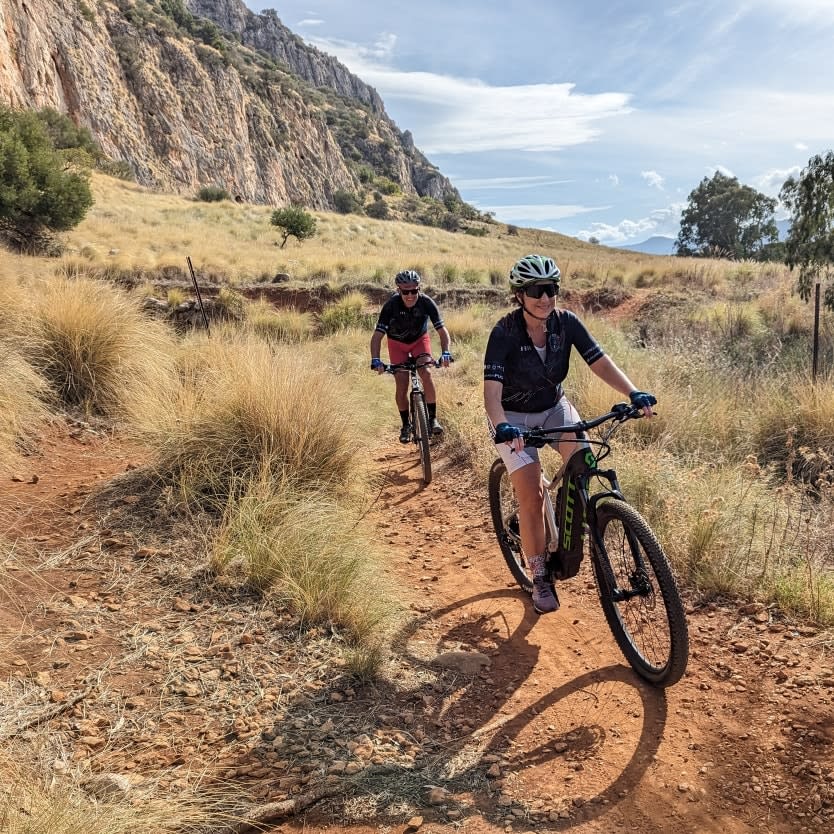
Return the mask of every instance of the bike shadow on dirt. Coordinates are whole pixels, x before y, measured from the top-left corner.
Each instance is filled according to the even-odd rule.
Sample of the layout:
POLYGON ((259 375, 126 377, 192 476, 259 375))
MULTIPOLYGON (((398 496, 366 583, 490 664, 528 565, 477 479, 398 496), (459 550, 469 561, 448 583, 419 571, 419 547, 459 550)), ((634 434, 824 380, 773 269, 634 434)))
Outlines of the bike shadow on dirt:
MULTIPOLYGON (((332 691, 343 692, 352 685, 347 677, 334 677, 312 702, 306 698, 290 706, 282 722, 264 729, 263 739, 243 754, 237 764, 249 768, 270 753, 311 775, 303 790, 311 794, 324 784, 327 801, 318 811, 345 819, 346 803, 361 801, 369 813, 364 819, 402 813, 401 808, 422 808, 441 821, 452 810, 458 819, 478 814, 493 820, 508 816, 508 803, 524 812, 517 824, 531 826, 528 813, 539 799, 555 812, 570 811, 569 818, 547 821, 550 828, 565 828, 604 815, 640 782, 662 740, 667 710, 664 693, 644 683, 626 665, 608 665, 573 675, 565 670, 555 682, 541 676, 555 675, 553 663, 543 667, 540 647, 529 638, 539 619, 516 589, 475 594, 446 606, 422 611, 399 631, 392 643, 394 674, 362 688, 351 703, 329 697, 332 691), (315 764, 305 765, 303 750, 313 744, 347 752, 358 742, 367 747, 373 740, 397 739, 412 750, 410 761, 374 746, 373 758, 357 771, 343 770, 338 785, 315 764), (573 787, 577 772, 592 771, 586 785, 573 787), (441 803, 429 798, 427 786, 444 790, 441 803), (627 711, 631 718, 618 728, 616 716, 627 711), (476 662, 449 667, 450 660, 476 662)), ((271 769, 275 787, 293 778, 271 769)), ((567 664, 561 660, 555 669, 562 671, 567 664)))
MULTIPOLYGON (((484 814, 494 814, 495 790, 483 776, 498 755, 501 775, 528 773, 543 783, 544 796, 552 796, 554 780, 569 794, 574 773, 591 768, 604 769, 608 781, 591 796, 584 795, 581 809, 572 808, 572 818, 549 824, 569 828, 580 815, 584 821, 603 815, 639 783, 659 747, 668 715, 665 692, 646 683, 623 662, 589 670, 556 685, 537 698, 534 693, 542 649, 528 638, 540 619, 517 590, 483 592, 430 611, 409 623, 394 640, 394 649, 413 666, 437 673, 451 652, 484 655, 492 664, 476 674, 440 672, 445 684, 451 688, 444 696, 446 707, 427 717, 440 726, 459 728, 460 735, 444 744, 444 770, 451 789, 469 782, 475 807, 484 814), (431 657, 431 641, 418 639, 449 617, 455 621, 433 637, 435 656, 431 657), (638 734, 631 725, 636 715, 642 716, 638 734), (520 620, 518 605, 524 606, 520 620)), ((533 799, 536 784, 519 787, 528 795, 518 797, 522 805, 533 799)))

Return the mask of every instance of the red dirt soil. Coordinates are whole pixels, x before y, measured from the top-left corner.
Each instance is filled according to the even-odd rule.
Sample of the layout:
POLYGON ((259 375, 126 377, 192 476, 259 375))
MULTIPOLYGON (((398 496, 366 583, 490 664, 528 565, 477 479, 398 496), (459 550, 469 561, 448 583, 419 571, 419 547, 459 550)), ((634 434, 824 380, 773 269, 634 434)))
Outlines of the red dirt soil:
POLYGON ((404 831, 410 817, 422 832, 570 831, 719 832, 723 834, 829 832, 834 828, 834 637, 762 606, 687 602, 692 649, 688 672, 680 683, 665 692, 647 685, 625 664, 604 621, 589 568, 559 587, 562 608, 556 613, 538 618, 509 576, 492 533, 484 484, 445 464, 442 442, 435 444, 435 480, 423 489, 414 449, 393 442, 378 449, 378 465, 389 479, 374 507, 373 518, 390 553, 390 577, 412 614, 395 643, 394 680, 353 689, 326 668, 307 688, 306 714, 277 711, 281 623, 243 599, 219 607, 195 575, 195 545, 157 541, 152 523, 126 531, 119 520, 135 511, 142 495, 85 502, 102 485, 140 459, 114 439, 81 424, 51 429, 17 480, 2 483, 0 518, 16 548, 6 570, 0 614, 0 688, 0 695, 24 684, 53 708, 120 656, 106 691, 126 715, 156 700, 163 715, 136 742, 115 744, 103 693, 51 720, 50 728, 75 766, 134 774, 146 768, 170 768, 170 789, 180 786, 183 761, 211 757, 227 778, 243 778, 251 795, 263 801, 297 795, 317 771, 302 764, 313 756, 310 738, 325 738, 324 748, 340 749, 337 728, 374 720, 370 736, 377 754, 385 744, 422 751, 414 770, 393 768, 365 786, 353 804, 326 799, 274 828, 316 834, 340 831, 404 831), (263 706, 224 728, 213 728, 208 686, 231 681, 218 697, 225 701, 245 687, 242 665, 259 681, 263 706), (133 658, 125 649, 127 634, 135 645, 167 632, 178 650, 133 658), (293 750, 293 767, 279 773, 289 757, 277 741, 309 718, 317 731, 293 750), (457 652, 476 659, 485 654, 490 665, 468 671, 438 672, 438 658, 457 652), (372 794, 378 817, 349 812, 372 794), (180 689, 161 680, 179 674, 180 689))

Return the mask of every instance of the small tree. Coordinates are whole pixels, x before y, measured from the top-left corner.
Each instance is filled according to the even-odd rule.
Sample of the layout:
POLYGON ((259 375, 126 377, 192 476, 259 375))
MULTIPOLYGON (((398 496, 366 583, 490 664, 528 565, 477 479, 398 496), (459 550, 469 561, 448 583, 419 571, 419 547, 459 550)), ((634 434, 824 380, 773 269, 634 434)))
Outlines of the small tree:
POLYGON ((705 257, 719 255, 733 259, 764 259, 767 245, 779 240, 774 218, 776 201, 748 186, 741 185, 737 179, 717 171, 712 178, 706 178, 689 194, 687 206, 683 213, 676 245, 677 254, 682 256, 705 257))
POLYGON ((791 270, 798 266, 797 291, 806 302, 810 299, 813 285, 822 279, 826 284, 824 295, 824 303, 827 308, 834 309, 834 225, 834 151, 829 151, 824 155, 813 156, 797 178, 791 177, 784 183, 780 193, 780 199, 791 212, 791 223, 786 245, 786 261, 791 270))
POLYGON ((280 248, 284 248, 285 243, 290 236, 294 237, 300 242, 315 235, 316 227, 316 219, 303 208, 296 206, 291 206, 286 208, 275 210, 271 217, 271 224, 284 230, 280 248))
POLYGON ((32 111, 17 111, 0 106, 0 230, 7 242, 21 251, 42 251, 50 248, 52 233, 71 229, 82 220, 93 203, 89 182, 89 169, 80 164, 76 150, 57 151, 42 120, 32 111))

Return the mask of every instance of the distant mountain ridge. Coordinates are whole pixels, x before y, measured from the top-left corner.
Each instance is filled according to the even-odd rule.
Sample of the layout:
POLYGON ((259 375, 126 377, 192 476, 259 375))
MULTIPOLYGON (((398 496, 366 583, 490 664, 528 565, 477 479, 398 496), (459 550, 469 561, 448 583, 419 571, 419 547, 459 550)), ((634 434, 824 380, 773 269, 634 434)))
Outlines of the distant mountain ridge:
POLYGON ((400 130, 386 114, 380 96, 335 59, 307 45, 284 26, 273 11, 256 16, 238 0, 100 0, 88 3, 77 0, 4 0, 0 5, 0 102, 19 108, 53 107, 89 129, 108 157, 128 163, 140 184, 192 195, 200 186, 217 184, 241 201, 285 205, 296 202, 317 209, 334 208, 334 194, 343 191, 356 194, 380 180, 393 182, 405 195, 460 198, 454 186, 415 147, 410 132, 400 130))
MULTIPOLYGON (((674 255, 676 250, 675 245, 676 238, 666 236, 656 235, 637 243, 619 245, 616 248, 656 255, 674 255)), ((790 228, 790 218, 776 221, 777 230, 779 235, 779 240, 783 241, 787 238, 790 228)))

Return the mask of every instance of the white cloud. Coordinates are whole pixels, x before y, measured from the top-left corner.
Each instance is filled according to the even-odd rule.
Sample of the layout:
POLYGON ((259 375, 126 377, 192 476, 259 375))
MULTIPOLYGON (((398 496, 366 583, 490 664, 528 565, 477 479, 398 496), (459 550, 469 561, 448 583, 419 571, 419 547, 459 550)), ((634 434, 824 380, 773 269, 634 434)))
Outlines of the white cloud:
POLYGON ((476 190, 483 189, 515 189, 556 185, 569 183, 573 180, 566 180, 552 179, 545 176, 520 176, 516 177, 469 178, 452 178, 455 186, 460 189, 476 190))
POLYGON ((609 206, 590 207, 575 205, 547 204, 530 204, 526 205, 478 206, 482 210, 494 211, 496 219, 506 222, 518 223, 548 221, 561 220, 590 212, 605 210, 609 206))
POLYGON ((663 190, 664 180, 663 176, 653 170, 649 170, 647 171, 641 171, 641 176, 647 183, 651 187, 663 190))
POLYGON ((629 242, 642 240, 653 235, 676 237, 680 226, 680 216, 685 204, 681 203, 675 203, 668 206, 651 212, 649 216, 637 220, 625 219, 616 225, 597 222, 591 224, 590 228, 579 232, 576 237, 586 240, 593 236, 604 243, 614 245, 629 242))
POLYGON ((511 86, 492 86, 480 80, 445 76, 429 72, 400 71, 380 62, 392 52, 396 41, 395 35, 385 35, 372 49, 343 41, 312 40, 316 46, 336 56, 363 80, 376 88, 387 103, 399 99, 431 110, 431 115, 423 120, 424 126, 416 140, 425 153, 470 153, 488 151, 552 151, 592 141, 602 133, 602 120, 630 113, 629 95, 616 92, 589 94, 576 93, 573 83, 534 84, 511 86))
POLYGON ((731 169, 723 165, 711 165, 706 168, 707 173, 710 178, 718 172, 727 177, 733 178, 736 176, 731 169))
POLYGON ((610 174, 608 178, 609 182, 615 187, 619 186, 619 177, 615 174, 610 174))
POLYGON ((799 174, 801 170, 800 166, 795 166, 785 169, 772 169, 753 178, 753 185, 760 191, 769 196, 776 197, 785 181, 788 177, 799 174))
POLYGON ((323 19, 311 18, 300 20, 296 25, 297 27, 320 26, 325 22, 323 19))
POLYGON ((806 152, 809 149, 807 145, 801 142, 797 142, 794 144, 794 148, 800 151, 806 152))

